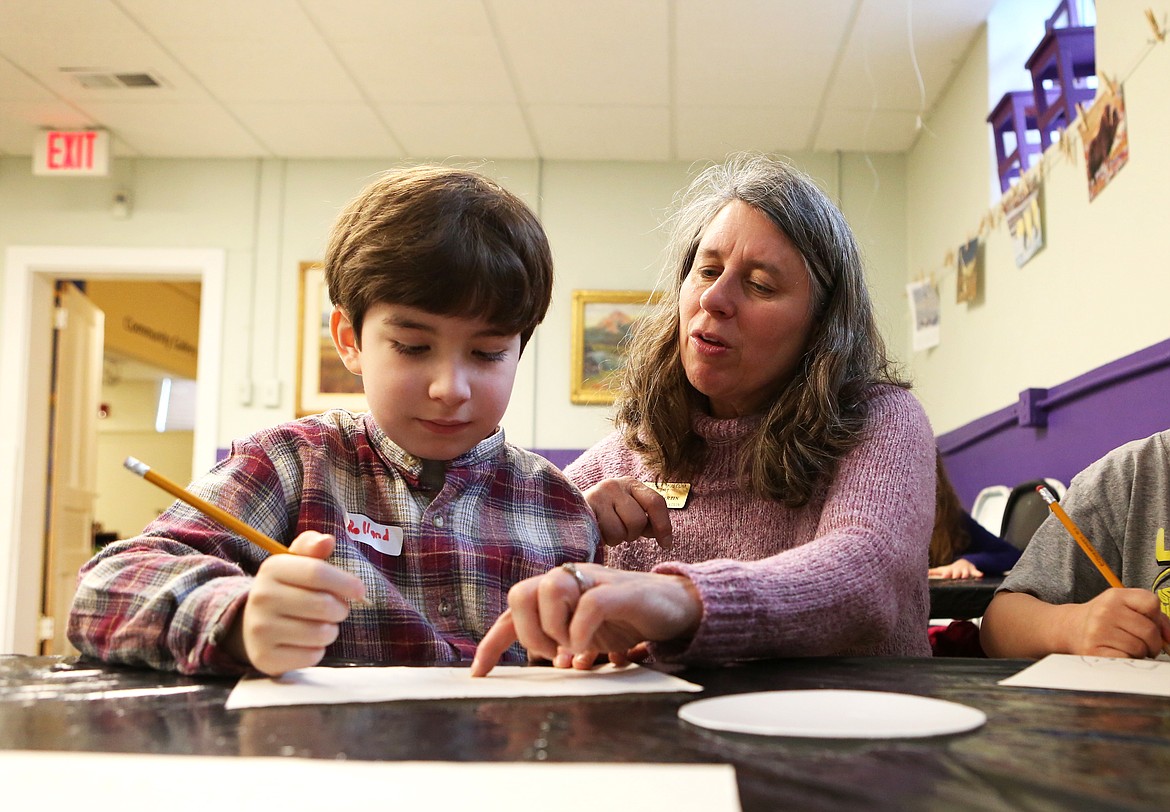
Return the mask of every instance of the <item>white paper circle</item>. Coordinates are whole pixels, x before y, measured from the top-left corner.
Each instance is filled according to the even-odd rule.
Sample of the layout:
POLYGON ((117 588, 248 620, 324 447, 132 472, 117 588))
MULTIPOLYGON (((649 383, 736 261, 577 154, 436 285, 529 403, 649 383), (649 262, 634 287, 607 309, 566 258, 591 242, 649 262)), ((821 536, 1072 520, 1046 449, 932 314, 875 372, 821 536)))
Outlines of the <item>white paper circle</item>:
POLYGON ((952 734, 974 729, 986 723, 986 715, 979 710, 949 701, 900 693, 848 690, 795 690, 736 694, 700 700, 686 704, 679 709, 680 718, 695 725, 715 730, 762 735, 827 738, 907 738, 952 734))

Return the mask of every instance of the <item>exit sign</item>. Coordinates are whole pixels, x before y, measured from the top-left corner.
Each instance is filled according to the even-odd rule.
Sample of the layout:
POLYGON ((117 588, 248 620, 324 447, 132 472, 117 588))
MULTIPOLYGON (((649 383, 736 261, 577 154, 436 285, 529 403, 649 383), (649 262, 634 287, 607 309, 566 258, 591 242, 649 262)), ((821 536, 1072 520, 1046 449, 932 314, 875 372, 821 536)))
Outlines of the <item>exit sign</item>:
POLYGON ((35 175, 104 176, 109 175, 109 132, 104 130, 46 130, 41 132, 35 145, 33 171, 35 175))

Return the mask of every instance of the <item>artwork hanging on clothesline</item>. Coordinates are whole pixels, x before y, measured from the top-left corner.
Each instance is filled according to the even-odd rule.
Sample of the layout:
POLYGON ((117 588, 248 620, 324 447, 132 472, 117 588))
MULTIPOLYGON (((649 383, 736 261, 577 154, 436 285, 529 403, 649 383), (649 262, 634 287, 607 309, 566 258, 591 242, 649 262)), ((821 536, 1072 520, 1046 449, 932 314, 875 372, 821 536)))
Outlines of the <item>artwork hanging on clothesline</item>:
POLYGON ((1097 96, 1091 108, 1080 116, 1079 131, 1084 150, 1088 177, 1090 202, 1099 194, 1126 163, 1128 158, 1127 120, 1122 89, 1119 84, 1102 80, 1097 96))
POLYGON ((1040 182, 1022 179, 1011 190, 1005 202, 1005 214, 1009 231, 1012 239, 1016 266, 1023 267, 1044 245, 1044 233, 1040 202, 1040 182))
POLYGON ((974 302, 977 296, 979 288, 979 241, 977 236, 959 247, 957 260, 956 303, 960 304, 974 302))
POLYGON ((939 329, 940 315, 940 299, 937 286, 931 281, 927 280, 907 284, 907 296, 911 307, 912 341, 913 352, 932 348, 940 343, 939 329))

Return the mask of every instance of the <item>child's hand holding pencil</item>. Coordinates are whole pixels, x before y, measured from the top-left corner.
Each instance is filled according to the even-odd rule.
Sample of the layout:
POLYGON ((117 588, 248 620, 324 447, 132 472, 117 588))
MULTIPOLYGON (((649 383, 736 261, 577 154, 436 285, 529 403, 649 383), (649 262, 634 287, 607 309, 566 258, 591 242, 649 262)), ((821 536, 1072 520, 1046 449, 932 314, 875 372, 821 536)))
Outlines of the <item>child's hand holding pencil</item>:
POLYGON ((225 644, 236 659, 272 676, 320 663, 328 646, 338 637, 338 625, 348 617, 350 601, 364 602, 365 586, 359 578, 326 562, 336 544, 333 536, 311 531, 303 532, 287 547, 154 471, 134 457, 125 460, 126 468, 209 516, 227 528, 273 554, 261 563, 244 605, 234 620, 225 644))
POLYGON ((326 562, 336 543, 333 536, 306 530, 295 539, 289 549, 290 555, 274 555, 261 564, 239 617, 235 619, 228 644, 234 655, 266 674, 276 676, 291 670, 318 664, 339 633, 339 624, 348 617, 351 601, 363 601, 365 588, 360 579, 326 562))
POLYGON ((1037 490, 1055 515, 1112 588, 1083 605, 1084 611, 1080 617, 1080 628, 1074 631, 1074 639, 1078 639, 1087 650, 1082 653, 1100 656, 1131 656, 1136 643, 1147 650, 1145 656, 1154 657, 1160 651, 1170 655, 1170 619, 1162 612, 1160 599, 1151 590, 1127 588, 1068 514, 1044 486, 1038 486, 1037 490))

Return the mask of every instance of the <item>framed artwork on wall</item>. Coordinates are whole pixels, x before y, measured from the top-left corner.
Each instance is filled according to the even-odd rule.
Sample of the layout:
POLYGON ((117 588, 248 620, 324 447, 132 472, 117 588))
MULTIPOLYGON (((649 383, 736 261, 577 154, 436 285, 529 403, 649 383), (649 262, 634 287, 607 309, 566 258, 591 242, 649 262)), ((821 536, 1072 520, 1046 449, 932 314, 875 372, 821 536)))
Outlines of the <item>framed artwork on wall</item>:
POLYGON ((367 406, 360 377, 349 372, 343 364, 333 344, 329 328, 329 320, 332 306, 329 300, 322 266, 315 262, 302 262, 299 267, 300 285, 296 415, 300 417, 340 407, 353 411, 367 411, 367 406))
POLYGON ((577 290, 573 292, 571 325, 572 334, 570 379, 570 399, 573 404, 611 404, 614 400, 614 389, 618 381, 617 376, 625 362, 625 343, 633 326, 647 308, 657 303, 658 297, 650 291, 622 290, 577 290))

